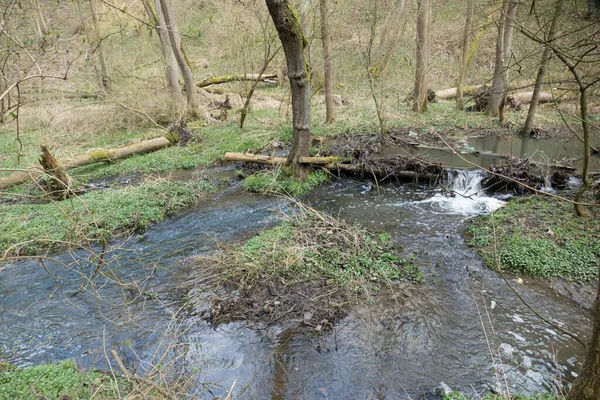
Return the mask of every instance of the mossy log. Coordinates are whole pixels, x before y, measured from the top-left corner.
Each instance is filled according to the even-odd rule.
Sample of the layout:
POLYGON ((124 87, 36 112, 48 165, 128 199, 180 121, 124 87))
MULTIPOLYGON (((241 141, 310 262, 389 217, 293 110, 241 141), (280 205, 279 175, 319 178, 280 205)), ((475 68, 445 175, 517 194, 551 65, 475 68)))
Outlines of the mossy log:
POLYGON ((213 85, 239 81, 256 81, 267 82, 277 84, 277 76, 276 72, 271 74, 267 74, 261 75, 257 74, 235 75, 228 75, 212 77, 196 83, 196 86, 203 88, 213 85))
MULTIPOLYGON (((379 177, 393 177, 403 179, 413 179, 418 177, 431 178, 438 177, 431 174, 422 174, 412 171, 395 171, 392 173, 371 168, 365 168, 363 165, 346 163, 349 159, 345 157, 299 157, 300 164, 316 165, 331 171, 339 171, 351 174, 369 175, 370 176, 375 175, 379 177)), ((227 152, 224 157, 224 161, 232 161, 250 163, 255 163, 269 165, 285 165, 288 158, 254 154, 248 153, 233 153, 227 152)))
MULTIPOLYGON (((58 163, 65 171, 79 167, 99 162, 112 161, 129 157, 133 155, 151 152, 170 146, 179 142, 179 133, 174 130, 163 137, 151 139, 119 148, 95 150, 84 154, 78 155, 69 160, 58 163)), ((14 186, 30 180, 34 180, 45 174, 40 168, 31 168, 25 171, 21 171, 5 177, 0 177, 0 190, 14 186)))
MULTIPOLYGON (((556 101, 560 101, 560 99, 566 95, 565 91, 557 91, 553 94, 549 92, 542 92, 538 101, 541 105, 543 103, 548 103, 556 101)), ((533 91, 525 91, 521 92, 517 92, 510 94, 519 104, 529 104, 533 96, 533 91)), ((452 99, 457 97, 457 88, 455 87, 434 92, 438 99, 452 99)), ((465 96, 474 94, 483 85, 475 85, 473 86, 466 86, 462 89, 465 96)))
MULTIPOLYGON (((457 94, 457 87, 452 88, 444 89, 443 90, 435 91, 436 97, 439 99, 451 99, 456 98, 457 94)), ((483 85, 475 85, 473 86, 463 86, 463 95, 471 95, 483 85)))

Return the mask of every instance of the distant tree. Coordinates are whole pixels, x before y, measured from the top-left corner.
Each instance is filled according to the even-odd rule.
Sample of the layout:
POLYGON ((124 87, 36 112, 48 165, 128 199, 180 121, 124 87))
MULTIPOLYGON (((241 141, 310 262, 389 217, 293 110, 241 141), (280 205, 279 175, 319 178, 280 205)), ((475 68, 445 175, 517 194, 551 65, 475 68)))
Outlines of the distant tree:
POLYGON ((459 74, 457 81, 457 87, 456 108, 460 110, 463 109, 463 87, 470 60, 470 56, 469 56, 471 45, 472 23, 475 0, 467 0, 467 4, 465 25, 463 33, 462 49, 461 64, 459 74))
POLYGON ((331 58, 329 26, 327 12, 327 0, 320 0, 320 8, 321 32, 323 48, 324 68, 325 99, 326 109, 326 123, 328 124, 333 122, 335 117, 335 107, 333 99, 333 75, 331 58))
POLYGON ((311 97, 308 76, 308 67, 305 61, 304 49, 308 43, 303 33, 297 11, 290 0, 266 0, 268 9, 282 44, 286 59, 288 74, 291 90, 293 125, 293 135, 292 144, 287 162, 296 177, 303 178, 308 172, 308 168, 299 163, 300 157, 309 155, 311 140, 311 97))
POLYGON ((76 0, 75 2, 82 26, 89 48, 89 56, 92 62, 96 77, 96 83, 99 91, 102 96, 105 92, 106 88, 105 83, 105 79, 96 49, 96 41, 83 13, 81 5, 81 0, 76 0))
POLYGON ((49 34, 49 30, 46 23, 44 16, 42 12, 41 7, 39 0, 32 0, 32 5, 35 11, 36 30, 39 36, 43 37, 49 34))
POLYGON ((161 52, 163 56, 163 61, 165 68, 165 73, 167 82, 171 95, 173 107, 179 112, 183 112, 185 105, 183 95, 179 81, 179 67, 174 53, 171 44, 168 30, 161 7, 160 0, 154 0, 154 8, 151 0, 143 0, 142 3, 156 30, 160 43, 161 52))
POLYGON ((509 69, 512 51, 512 37, 519 0, 503 0, 502 7, 498 23, 498 27, 496 43, 496 49, 493 82, 490 92, 489 100, 487 108, 487 114, 494 117, 499 116, 502 121, 503 117, 503 112, 508 85, 509 69))
POLYGON ((107 65, 103 42, 101 33, 101 29, 99 20, 97 12, 96 0, 89 0, 90 11, 91 11, 94 28, 93 36, 94 40, 95 51, 97 51, 98 57, 99 67, 103 83, 105 89, 110 89, 110 81, 107 69, 107 65))
POLYGON ((179 35, 169 0, 160 0, 161 10, 164 17, 166 29, 168 34, 172 50, 184 80, 186 95, 188 116, 193 117, 198 117, 200 106, 198 91, 196 87, 192 71, 186 59, 181 46, 180 36, 179 35))
MULTIPOLYGON (((540 62, 535 84, 534 90, 530 104, 527 117, 523 127, 521 130, 521 134, 527 135, 531 133, 540 95, 541 94, 546 72, 546 66, 552 53, 551 47, 546 43, 540 62)), ((563 0, 556 0, 554 8, 554 12, 546 40, 547 43, 552 43, 555 38, 559 20, 562 13, 563 8, 562 6, 563 0)))
POLYGON ((431 31, 431 5, 430 0, 418 0, 417 23, 416 48, 416 71, 414 91, 414 96, 413 111, 422 113, 426 110, 428 101, 427 95, 428 89, 428 70, 430 54, 431 31))

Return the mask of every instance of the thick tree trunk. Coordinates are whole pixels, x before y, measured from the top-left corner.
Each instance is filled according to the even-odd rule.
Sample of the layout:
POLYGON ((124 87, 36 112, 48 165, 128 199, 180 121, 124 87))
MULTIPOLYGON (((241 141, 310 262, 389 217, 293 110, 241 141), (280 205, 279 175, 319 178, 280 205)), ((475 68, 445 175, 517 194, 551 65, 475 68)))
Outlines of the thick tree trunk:
POLYGON ((92 61, 98 87, 99 92, 103 95, 105 91, 105 86, 101 68, 98 59, 94 44, 93 36, 83 14, 81 6, 81 0, 76 0, 76 4, 78 12, 86 38, 89 48, 89 57, 92 61))
POLYGON ((492 88, 491 86, 488 106, 486 112, 489 115, 495 117, 499 115, 500 106, 503 106, 503 98, 507 84, 505 72, 506 66, 505 53, 505 46, 504 42, 505 34, 505 28, 508 11, 512 0, 503 0, 500 16, 498 20, 497 38, 496 42, 494 70, 492 88))
POLYGON ((463 34, 461 64, 457 83, 456 108, 462 110, 464 105, 463 102, 463 87, 470 59, 469 55, 471 44, 471 38, 472 22, 474 6, 474 0, 468 0, 467 5, 465 27, 463 34))
POLYGON ((173 51, 171 45, 167 28, 161 6, 160 0, 154 0, 154 8, 150 0, 143 0, 142 2, 148 15, 154 23, 157 34, 159 39, 161 51, 165 68, 165 75, 171 96, 174 109, 178 112, 182 112, 185 104, 182 91, 179 82, 179 68, 173 51))
POLYGON ((587 348, 586 358, 583 366, 567 397, 567 400, 595 400, 600 399, 600 286, 599 284, 593 314, 593 327, 592 336, 587 348))
POLYGON ((94 26, 94 32, 95 44, 98 56, 98 60, 103 83, 105 89, 110 89, 110 81, 109 76, 107 70, 107 65, 106 58, 102 41, 100 25, 96 7, 95 0, 89 0, 89 4, 94 26))
POLYGON ((191 69, 182 50, 179 34, 175 22, 169 1, 170 0, 159 0, 170 42, 172 50, 184 80, 186 93, 188 111, 192 117, 197 117, 199 112, 200 105, 199 98, 191 69))
POLYGON ((430 52, 430 31, 431 9, 430 0, 418 0, 417 29, 416 52, 416 70, 414 94, 413 112, 423 113, 427 107, 427 99, 428 83, 427 74, 430 52))
MULTIPOLYGON (((546 45, 540 62, 533 94, 530 104, 527 117, 520 134, 526 135, 530 134, 533 126, 535 116, 545 77, 546 65, 552 53, 551 46, 546 45)), ((557 0, 555 4, 555 11, 547 37, 547 43, 551 43, 555 37, 559 19, 562 12, 562 6, 563 0, 557 0)))
POLYGON ((335 107, 333 99, 333 78, 331 57, 330 50, 330 39, 327 12, 327 0, 320 0, 320 7, 321 29, 323 47, 325 92, 326 116, 326 123, 329 124, 333 122, 335 118, 335 107))
POLYGON ((291 91, 293 122, 293 134, 292 145, 287 163, 297 177, 304 177, 308 171, 307 167, 299 163, 300 157, 309 155, 311 140, 311 117, 310 90, 307 73, 308 68, 304 56, 304 48, 308 44, 303 34, 298 16, 289 0, 266 0, 268 9, 282 43, 286 59, 291 91))

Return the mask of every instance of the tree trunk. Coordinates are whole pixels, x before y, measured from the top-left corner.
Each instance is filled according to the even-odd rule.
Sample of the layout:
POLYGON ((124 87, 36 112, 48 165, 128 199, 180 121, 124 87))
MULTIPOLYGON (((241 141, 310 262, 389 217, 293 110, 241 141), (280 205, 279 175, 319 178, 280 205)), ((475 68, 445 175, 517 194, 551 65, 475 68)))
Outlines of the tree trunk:
POLYGON ((183 95, 179 81, 179 68, 174 53, 172 49, 166 24, 160 3, 160 0, 154 0, 154 8, 150 0, 143 0, 142 2, 147 13, 154 22, 155 28, 159 39, 161 51, 165 68, 165 75, 170 92, 174 109, 179 113, 183 112, 184 102, 183 95))
POLYGON ((430 30, 431 8, 430 0, 418 0, 417 28, 416 53, 416 75, 415 79, 413 111, 423 113, 427 107, 427 98, 428 84, 427 73, 430 51, 430 30))
MULTIPOLYGON (((536 79, 533 95, 530 104, 527 117, 524 125, 521 131, 521 134, 526 135, 530 134, 532 129, 537 108, 545 77, 546 65, 552 52, 551 47, 547 44, 542 55, 536 79)), ((547 43, 551 43, 555 37, 559 19, 562 12, 562 6, 563 0, 557 0, 555 4, 555 11, 547 37, 547 43)))
POLYGON ((457 82, 456 109, 462 110, 464 105, 463 102, 463 87, 469 63, 469 55, 471 44, 471 38, 472 22, 474 6, 474 0, 467 0, 467 6, 465 28, 463 34, 463 38, 461 64, 457 82))
POLYGON ((49 30, 45 21, 45 19, 42 13, 41 8, 39 1, 40 0, 33 0, 33 5, 35 9, 36 15, 36 21, 39 31, 40 36, 43 37, 49 34, 49 30))
POLYGON ((600 398, 600 285, 598 285, 597 295, 594 307, 593 316, 593 329, 590 343, 588 344, 586 358, 584 364, 567 397, 567 400, 596 400, 600 398))
POLYGON ((107 66, 103 43, 102 42, 101 31, 98 16, 97 14, 95 0, 89 0, 89 4, 92 16, 94 27, 94 32, 95 44, 98 56, 99 65, 103 83, 105 89, 110 89, 110 81, 107 70, 107 66))
POLYGON ((407 0, 397 0, 392 11, 391 11, 381 32, 379 47, 379 51, 378 72, 379 76, 384 76, 394 53, 397 45, 400 41, 399 38, 407 4, 408 4, 407 0))
POLYGON ((169 1, 170 0, 159 0, 170 42, 176 60, 183 77, 185 85, 188 113, 193 117, 197 117, 199 112, 200 103, 199 102, 199 98, 191 69, 182 50, 179 34, 177 29, 169 1))
POLYGON ((81 0, 76 0, 76 4, 86 38, 89 48, 89 56, 92 61, 98 87, 99 92, 103 95, 105 91, 104 79, 103 78, 101 68, 97 59, 97 55, 95 51, 94 45, 94 41, 88 25, 85 20, 81 7, 81 0))
POLYGON ((504 34, 507 13, 511 0, 503 0, 500 16, 498 20, 497 41, 496 39, 495 59, 493 80, 486 112, 489 116, 498 116, 500 107, 503 103, 502 98, 506 84, 504 72, 505 67, 504 34))
POLYGON ((308 68, 305 61, 304 52, 307 41, 303 34, 298 16, 289 0, 266 0, 268 9, 282 43, 286 59, 291 91, 293 122, 293 136, 292 145, 287 162, 296 176, 302 178, 307 174, 308 168, 299 163, 300 157, 309 155, 311 140, 311 117, 310 90, 307 73, 308 68))
POLYGON ((330 49, 330 41, 329 28, 327 18, 327 0, 320 0, 321 33, 322 35, 324 66, 325 95, 326 113, 326 124, 329 124, 333 122, 335 118, 335 107, 333 99, 333 79, 330 49))

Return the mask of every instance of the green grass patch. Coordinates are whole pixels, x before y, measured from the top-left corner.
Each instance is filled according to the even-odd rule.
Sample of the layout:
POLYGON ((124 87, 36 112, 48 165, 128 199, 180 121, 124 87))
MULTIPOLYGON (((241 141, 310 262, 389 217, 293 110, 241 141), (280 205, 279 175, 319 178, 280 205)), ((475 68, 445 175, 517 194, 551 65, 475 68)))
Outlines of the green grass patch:
POLYGON ((161 220, 167 216, 198 201, 204 193, 215 190, 215 184, 202 180, 192 183, 162 181, 146 182, 139 186, 122 188, 118 187, 90 193, 70 200, 39 205, 0 205, 0 254, 11 248, 8 255, 21 254, 35 254, 47 249, 59 247, 67 243, 77 244, 96 239, 107 239, 122 231, 144 229, 150 224, 161 220))
POLYGON ((247 177, 244 182, 244 186, 249 190, 257 193, 276 194, 285 194, 293 196, 299 196, 309 192, 319 185, 329 181, 331 175, 323 170, 312 171, 304 180, 299 180, 294 177, 287 174, 284 169, 276 168, 272 170, 268 170, 256 173, 247 177))
POLYGON ((11 369, 0 373, 0 399, 37 399, 41 398, 60 399, 66 398, 77 399, 114 399, 121 398, 119 394, 123 395, 131 391, 128 383, 123 380, 117 380, 106 374, 92 371, 84 373, 80 372, 74 361, 68 360, 62 362, 31 367, 11 369))
POLYGON ((267 277, 284 280, 289 283, 301 281, 320 281, 325 279, 328 285, 340 287, 351 292, 363 288, 366 283, 377 282, 381 283, 402 279, 423 282, 423 276, 416 266, 403 259, 391 241, 389 235, 372 233, 356 226, 352 226, 304 206, 300 206, 302 211, 280 225, 265 231, 250 239, 240 246, 228 250, 219 256, 219 262, 228 279, 248 284, 253 281, 267 277))
POLYGON ((577 217, 572 204, 540 196, 536 197, 514 199, 505 207, 489 215, 478 217, 467 230, 470 237, 470 244, 479 251, 488 267, 495 268, 499 267, 513 272, 539 277, 558 277, 570 280, 589 282, 597 279, 600 253, 600 225, 597 219, 577 217), (495 229, 496 243, 494 243, 494 227, 495 229))

